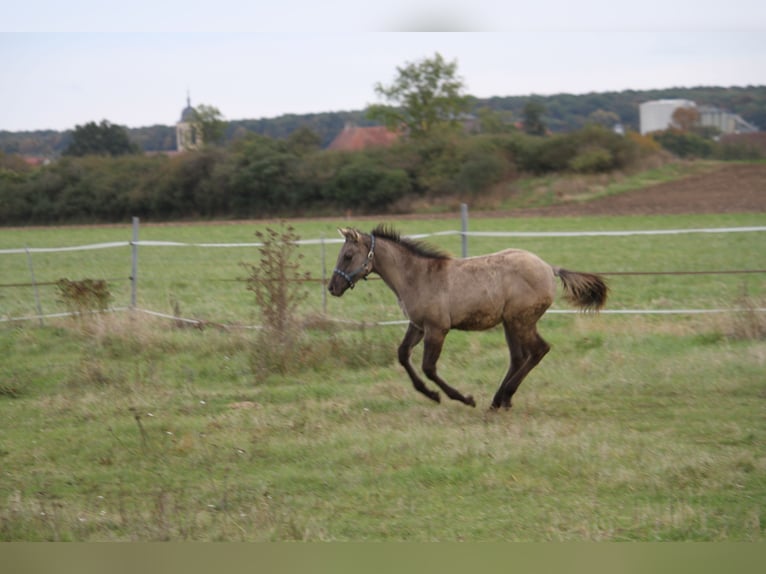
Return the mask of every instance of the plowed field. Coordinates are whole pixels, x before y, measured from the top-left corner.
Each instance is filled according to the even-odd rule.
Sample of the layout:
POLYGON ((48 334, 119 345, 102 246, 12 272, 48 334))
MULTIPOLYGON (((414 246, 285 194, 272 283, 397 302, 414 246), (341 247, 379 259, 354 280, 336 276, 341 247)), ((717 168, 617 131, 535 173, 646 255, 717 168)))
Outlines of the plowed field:
POLYGON ((549 207, 524 209, 512 212, 514 216, 562 216, 619 215, 690 214, 721 213, 766 212, 766 164, 731 164, 724 165, 715 171, 671 182, 666 182, 641 189, 586 202, 555 205, 549 207))

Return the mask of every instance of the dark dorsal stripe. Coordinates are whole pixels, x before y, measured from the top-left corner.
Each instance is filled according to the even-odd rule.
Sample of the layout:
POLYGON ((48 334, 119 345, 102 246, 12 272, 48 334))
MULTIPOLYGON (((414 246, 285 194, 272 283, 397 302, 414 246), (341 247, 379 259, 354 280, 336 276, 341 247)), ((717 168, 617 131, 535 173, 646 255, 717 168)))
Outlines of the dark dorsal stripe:
POLYGON ((450 255, 426 243, 401 237, 398 231, 389 226, 380 223, 371 233, 377 238, 388 240, 398 244, 405 248, 413 254, 424 258, 442 260, 451 259, 450 255))

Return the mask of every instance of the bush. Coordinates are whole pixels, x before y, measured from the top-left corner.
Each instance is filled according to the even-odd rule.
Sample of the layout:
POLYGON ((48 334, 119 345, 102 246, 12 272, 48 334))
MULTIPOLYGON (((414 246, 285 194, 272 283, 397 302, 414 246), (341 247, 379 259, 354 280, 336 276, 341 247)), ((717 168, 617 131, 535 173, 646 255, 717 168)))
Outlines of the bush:
POLYGON ((764 159, 766 155, 763 150, 754 145, 749 145, 746 143, 739 143, 721 142, 716 146, 715 153, 715 158, 727 161, 750 161, 764 159))
POLYGON ((258 265, 240 263, 248 272, 246 279, 246 289, 254 293, 256 302, 263 324, 256 341, 256 347, 251 357, 251 364, 257 376, 266 376, 274 372, 285 373, 291 364, 300 360, 300 346, 298 345, 301 329, 297 319, 297 306, 308 296, 303 283, 309 279, 309 275, 300 271, 301 254, 297 253, 299 237, 292 226, 283 224, 279 231, 268 227, 265 232, 256 231, 256 237, 263 245, 260 251, 260 261, 258 265))
MULTIPOLYGON (((519 172, 538 174, 569 171, 587 173, 622 169, 659 145, 652 139, 620 136, 598 126, 588 126, 576 132, 549 136, 531 136, 520 132, 472 135, 441 132, 422 140, 403 140, 389 148, 377 148, 355 152, 316 151, 306 133, 288 141, 250 135, 234 142, 229 148, 205 148, 171 157, 136 155, 116 157, 66 157, 40 168, 20 168, 18 164, 0 156, 0 224, 125 221, 132 215, 158 220, 189 218, 282 216, 352 209, 364 212, 384 212, 402 204, 401 199, 415 194, 432 196, 480 194, 519 172)), ((711 142, 669 134, 666 144, 681 154, 706 152, 711 142)), ((746 151, 728 147, 719 152, 727 157, 741 157, 746 151)))
POLYGON ((569 163, 575 156, 577 152, 577 143, 574 138, 568 135, 558 135, 545 138, 541 138, 536 147, 536 152, 533 156, 528 158, 528 164, 524 166, 525 171, 537 174, 566 171, 569 167, 569 163))
POLYGON ((353 157, 351 161, 340 169, 330 187, 330 197, 334 203, 345 209, 352 208, 367 211, 383 211, 393 203, 411 191, 411 185, 409 177, 403 169, 390 168, 376 164, 367 156, 361 155, 353 157))
POLYGON ((460 147, 459 170, 456 175, 455 180, 457 191, 463 193, 478 194, 515 173, 515 165, 511 156, 505 152, 499 144, 499 138, 493 137, 476 136, 466 139, 460 147))
POLYGON ((663 148, 681 158, 707 158, 712 157, 715 146, 714 142, 710 141, 699 135, 674 129, 669 129, 664 131, 655 133, 652 136, 663 148))
POLYGON ((260 250, 260 261, 258 265, 246 263, 241 264, 247 271, 246 288, 255 294, 256 303, 260 311, 264 329, 269 335, 281 338, 287 336, 291 330, 295 328, 297 306, 307 296, 303 282, 309 279, 309 274, 300 271, 301 254, 297 252, 298 246, 297 242, 300 238, 292 226, 283 224, 279 231, 268 227, 265 233, 257 230, 256 237, 263 244, 260 250))
POLYGON ((103 280, 85 279, 77 281, 62 278, 56 283, 59 293, 60 300, 64 303, 71 313, 78 316, 90 312, 105 311, 112 299, 107 282, 103 280))
POLYGON ((579 173, 597 173, 610 171, 614 163, 614 159, 611 153, 607 150, 598 146, 594 146, 580 151, 575 157, 570 160, 569 167, 572 171, 579 173))

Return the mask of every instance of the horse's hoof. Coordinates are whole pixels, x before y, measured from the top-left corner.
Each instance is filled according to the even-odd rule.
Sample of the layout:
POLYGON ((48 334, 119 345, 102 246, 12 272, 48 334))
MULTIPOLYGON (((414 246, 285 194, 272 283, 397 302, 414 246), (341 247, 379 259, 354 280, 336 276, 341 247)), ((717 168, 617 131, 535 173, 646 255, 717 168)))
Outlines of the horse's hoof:
POLYGON ((476 405, 474 398, 470 395, 466 395, 465 400, 465 404, 472 407, 475 407, 476 405))
POLYGON ((429 393, 429 398, 435 402, 439 403, 441 402, 441 398, 439 393, 438 392, 434 392, 430 394, 429 393))

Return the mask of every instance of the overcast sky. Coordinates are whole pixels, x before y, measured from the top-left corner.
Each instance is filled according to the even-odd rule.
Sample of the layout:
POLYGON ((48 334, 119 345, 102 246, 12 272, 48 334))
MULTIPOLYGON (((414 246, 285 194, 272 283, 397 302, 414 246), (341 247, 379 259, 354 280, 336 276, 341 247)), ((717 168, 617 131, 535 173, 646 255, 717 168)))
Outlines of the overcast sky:
POLYGON ((389 83, 396 77, 396 67, 440 53, 448 60, 456 60, 468 93, 479 97, 653 89, 674 87, 766 85, 766 1, 732 0, 722 5, 698 0, 647 0, 622 4, 617 0, 554 0, 520 5, 512 2, 443 0, 439 2, 392 0, 372 4, 351 0, 283 0, 269 3, 219 0, 215 2, 138 0, 117 4, 95 0, 41 0, 23 3, 3 1, 0 41, 0 130, 70 129, 86 122, 103 120, 131 127, 176 123, 189 93, 193 104, 215 105, 228 120, 359 109, 378 101, 374 91, 375 82, 389 83))

